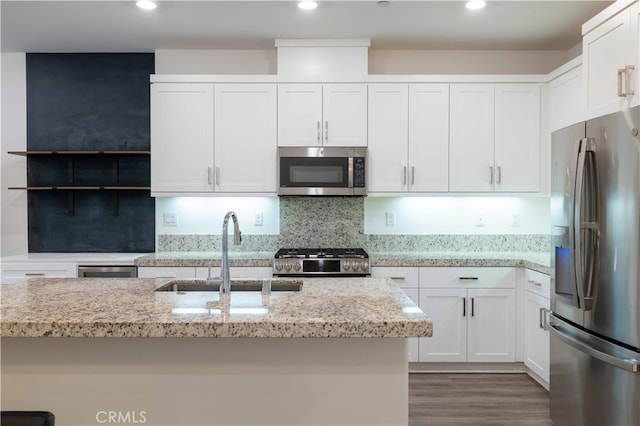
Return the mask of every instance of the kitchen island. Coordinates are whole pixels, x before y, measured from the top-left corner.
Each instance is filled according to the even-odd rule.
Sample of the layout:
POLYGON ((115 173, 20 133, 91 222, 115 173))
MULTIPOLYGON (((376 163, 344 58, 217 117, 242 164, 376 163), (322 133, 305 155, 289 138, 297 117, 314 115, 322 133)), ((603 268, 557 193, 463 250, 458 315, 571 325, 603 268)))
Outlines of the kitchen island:
POLYGON ((408 424, 408 374, 406 337, 431 336, 432 323, 391 280, 370 278, 305 279, 301 292, 237 292, 222 300, 217 292, 155 292, 169 279, 33 279, 0 288, 2 316, 2 409, 50 410, 56 414, 58 424, 81 425, 100 424, 109 416, 128 420, 129 424, 188 425, 243 424, 299 425, 314 424, 387 425, 408 424))

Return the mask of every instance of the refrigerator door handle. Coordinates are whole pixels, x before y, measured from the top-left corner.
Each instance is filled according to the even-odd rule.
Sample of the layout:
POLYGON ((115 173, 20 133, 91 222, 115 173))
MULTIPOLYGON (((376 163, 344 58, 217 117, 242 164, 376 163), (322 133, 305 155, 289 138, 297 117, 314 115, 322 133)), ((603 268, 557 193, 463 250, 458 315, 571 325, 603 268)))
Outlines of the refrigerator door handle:
POLYGON ((592 357, 629 372, 636 373, 640 373, 640 361, 635 359, 622 359, 598 350, 562 332, 560 324, 557 324, 550 321, 549 324, 549 331, 565 343, 582 352, 592 357))
POLYGON ((577 308, 584 309, 584 295, 582 259, 580 226, 581 222, 582 200, 586 156, 585 147, 587 139, 581 139, 578 143, 578 155, 577 159, 576 172, 574 177, 575 181, 572 187, 573 191, 571 199, 573 200, 572 213, 572 222, 570 228, 570 239, 572 246, 571 251, 572 263, 575 280, 574 286, 576 290, 577 304, 577 308))

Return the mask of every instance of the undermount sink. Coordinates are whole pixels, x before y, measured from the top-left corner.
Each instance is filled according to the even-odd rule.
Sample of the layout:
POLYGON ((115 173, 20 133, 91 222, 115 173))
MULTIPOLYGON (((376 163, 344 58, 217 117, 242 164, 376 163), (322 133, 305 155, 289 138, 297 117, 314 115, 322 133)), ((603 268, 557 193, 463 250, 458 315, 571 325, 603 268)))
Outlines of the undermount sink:
MULTIPOLYGON (((294 279, 231 279, 231 292, 260 292, 264 291, 269 292, 297 292, 302 291, 303 281, 294 279)), ((173 280, 158 288, 154 291, 171 292, 215 292, 219 291, 221 283, 220 279, 209 280, 203 279, 195 279, 193 280, 173 280)))

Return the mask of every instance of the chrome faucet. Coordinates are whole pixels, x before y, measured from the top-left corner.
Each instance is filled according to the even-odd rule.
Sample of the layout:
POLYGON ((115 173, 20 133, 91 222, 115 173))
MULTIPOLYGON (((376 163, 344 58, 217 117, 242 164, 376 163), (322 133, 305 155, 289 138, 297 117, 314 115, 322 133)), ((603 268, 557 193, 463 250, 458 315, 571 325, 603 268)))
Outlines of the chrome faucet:
POLYGON ((222 240, 221 278, 222 282, 220 286, 220 294, 230 294, 230 278, 228 252, 228 224, 230 217, 233 221, 234 229, 234 245, 241 245, 241 234, 238 223, 236 212, 230 211, 225 216, 223 221, 222 240))

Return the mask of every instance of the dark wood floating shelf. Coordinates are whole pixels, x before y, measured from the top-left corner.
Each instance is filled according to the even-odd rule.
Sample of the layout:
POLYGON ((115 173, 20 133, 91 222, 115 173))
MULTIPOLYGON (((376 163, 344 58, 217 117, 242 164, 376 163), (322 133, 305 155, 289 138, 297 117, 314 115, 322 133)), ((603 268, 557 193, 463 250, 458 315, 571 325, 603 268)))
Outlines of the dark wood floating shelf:
POLYGON ((8 151, 8 154, 18 155, 22 156, 41 155, 150 155, 150 151, 140 150, 119 150, 97 151, 86 151, 60 150, 55 151, 8 151))
POLYGON ((65 191, 74 190, 115 190, 120 191, 124 190, 135 191, 150 191, 151 188, 148 186, 116 186, 110 185, 112 186, 61 186, 31 187, 9 187, 8 190, 20 190, 35 191, 58 190, 65 191))

